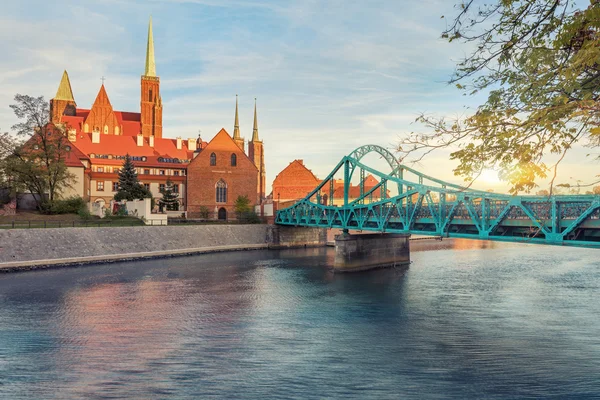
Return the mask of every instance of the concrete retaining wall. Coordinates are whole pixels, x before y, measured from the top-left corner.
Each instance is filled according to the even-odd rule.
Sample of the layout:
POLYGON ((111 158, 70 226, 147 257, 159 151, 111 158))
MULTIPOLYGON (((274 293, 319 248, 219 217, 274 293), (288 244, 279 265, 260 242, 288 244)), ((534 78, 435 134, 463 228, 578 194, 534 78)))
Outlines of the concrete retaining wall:
POLYGON ((46 260, 96 256, 193 249, 221 246, 266 245, 268 225, 197 225, 193 226, 117 227, 26 229, 0 230, 0 263, 40 260, 46 260))
POLYGON ((325 245, 326 233, 324 229, 281 227, 270 225, 189 225, 187 226, 62 228, 0 230, 0 271, 9 271, 59 265, 77 264, 137 259, 151 257, 161 257, 212 252, 272 248, 325 245))
POLYGON ((335 237, 335 248, 336 252, 334 266, 334 270, 342 272, 361 271, 370 269, 397 266, 407 266, 410 262, 409 237, 411 236, 407 234, 341 234, 335 237))
POLYGON ((268 241, 275 247, 307 247, 325 246, 327 242, 327 229, 321 228, 311 228, 273 225, 269 225, 268 234, 267 232, 268 241))

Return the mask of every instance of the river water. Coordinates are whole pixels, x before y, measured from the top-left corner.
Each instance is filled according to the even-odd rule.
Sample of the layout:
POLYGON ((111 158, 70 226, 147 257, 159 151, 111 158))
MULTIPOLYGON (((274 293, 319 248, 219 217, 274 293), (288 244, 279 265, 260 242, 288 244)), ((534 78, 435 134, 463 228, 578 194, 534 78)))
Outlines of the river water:
POLYGON ((333 249, 313 249, 242 252, 0 275, 0 397, 10 399, 200 398, 303 399, 342 398, 346 399, 549 398, 600 398, 600 250, 491 243, 465 240, 412 242, 412 264, 408 270, 387 269, 354 274, 334 274, 327 268, 333 264, 333 249))

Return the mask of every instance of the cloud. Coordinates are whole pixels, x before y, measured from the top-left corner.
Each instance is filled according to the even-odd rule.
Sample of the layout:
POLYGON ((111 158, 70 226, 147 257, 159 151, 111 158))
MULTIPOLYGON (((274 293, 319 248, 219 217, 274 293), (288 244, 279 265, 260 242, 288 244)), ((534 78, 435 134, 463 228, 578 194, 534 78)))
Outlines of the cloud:
MULTIPOLYGON (((157 70, 161 78, 161 93, 164 104, 164 131, 167 136, 195 137, 201 129, 203 138, 209 139, 222 127, 232 130, 236 92, 240 96, 242 136, 251 137, 253 100, 257 96, 261 139, 265 141, 268 183, 293 159, 301 158, 320 176, 324 177, 340 158, 361 144, 374 143, 393 148, 399 135, 425 128, 412 122, 422 111, 441 116, 461 115, 464 105, 474 106, 482 98, 465 98, 444 83, 452 73, 455 59, 469 52, 469 47, 440 41, 439 34, 446 26, 440 15, 454 15, 453 2, 441 0, 405 1, 374 0, 367 2, 300 0, 98 0, 75 4, 69 0, 24 0, 3 5, 3 14, 0 18, 0 54, 4 55, 0 68, 0 129, 7 130, 15 121, 8 106, 16 92, 53 97, 64 68, 68 70, 78 107, 90 108, 105 75, 107 91, 114 107, 121 110, 139 111, 139 82, 143 67, 148 15, 153 14, 157 70)), ((446 152, 428 158, 426 167, 432 174, 454 179, 451 172, 456 164, 448 160, 446 152)), ((590 176, 592 169, 585 167, 580 174, 590 176)), ((577 159, 565 169, 575 170, 577 159)))

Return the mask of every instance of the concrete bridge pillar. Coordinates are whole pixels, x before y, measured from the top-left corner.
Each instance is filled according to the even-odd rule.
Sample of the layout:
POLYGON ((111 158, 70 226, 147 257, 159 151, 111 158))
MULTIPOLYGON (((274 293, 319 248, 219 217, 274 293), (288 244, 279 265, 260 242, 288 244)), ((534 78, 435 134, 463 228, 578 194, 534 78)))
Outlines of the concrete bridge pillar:
POLYGON ((410 262, 409 239, 411 234, 355 234, 343 233, 335 237, 335 255, 334 270, 342 272, 362 271, 377 268, 397 266, 407 266, 410 262))

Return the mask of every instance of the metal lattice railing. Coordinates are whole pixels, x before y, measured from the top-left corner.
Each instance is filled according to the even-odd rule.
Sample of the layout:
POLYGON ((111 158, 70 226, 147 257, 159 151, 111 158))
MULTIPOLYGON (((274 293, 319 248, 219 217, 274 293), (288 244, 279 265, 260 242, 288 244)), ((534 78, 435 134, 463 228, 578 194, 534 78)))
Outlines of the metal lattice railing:
POLYGON ((551 244, 593 247, 600 247, 600 195, 515 196, 480 191, 445 182, 402 165, 388 150, 376 145, 367 145, 358 148, 341 160, 327 177, 313 191, 293 205, 277 212, 276 223, 282 225, 334 228, 396 233, 409 233, 450 237, 458 237, 521 242, 526 241, 551 244), (391 173, 384 173, 365 164, 361 161, 367 154, 377 152, 391 167, 391 173), (360 170, 359 195, 354 198, 350 196, 352 176, 356 170, 360 170), (337 206, 334 200, 335 190, 341 188, 341 183, 333 177, 343 172, 343 198, 337 206), (378 179, 378 183, 369 189, 364 187, 365 171, 378 179), (388 197, 389 185, 397 185, 397 194, 388 197), (409 172, 413 177, 411 181, 404 178, 409 172))

